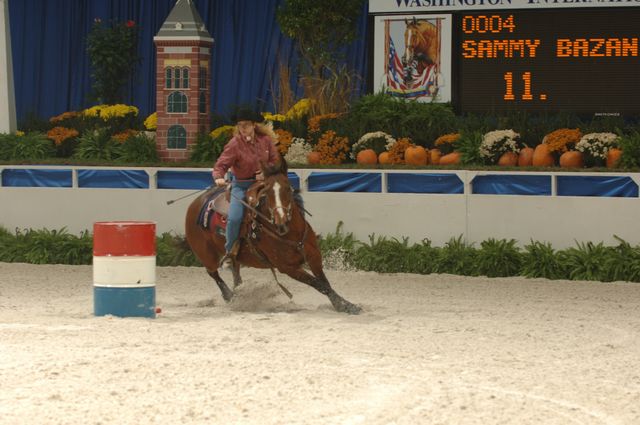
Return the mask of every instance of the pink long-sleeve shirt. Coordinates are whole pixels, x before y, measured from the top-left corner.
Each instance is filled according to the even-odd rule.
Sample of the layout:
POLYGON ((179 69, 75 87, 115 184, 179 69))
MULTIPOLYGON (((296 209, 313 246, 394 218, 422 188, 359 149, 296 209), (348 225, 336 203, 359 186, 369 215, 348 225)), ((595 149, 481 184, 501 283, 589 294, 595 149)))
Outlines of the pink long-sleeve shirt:
POLYGON ((223 178, 227 171, 231 169, 237 179, 250 179, 254 178, 255 174, 260 171, 260 163, 261 161, 268 165, 274 165, 278 159, 278 154, 275 145, 269 136, 256 134, 254 143, 245 141, 240 135, 236 135, 226 144, 222 153, 216 162, 212 173, 214 179, 223 178))

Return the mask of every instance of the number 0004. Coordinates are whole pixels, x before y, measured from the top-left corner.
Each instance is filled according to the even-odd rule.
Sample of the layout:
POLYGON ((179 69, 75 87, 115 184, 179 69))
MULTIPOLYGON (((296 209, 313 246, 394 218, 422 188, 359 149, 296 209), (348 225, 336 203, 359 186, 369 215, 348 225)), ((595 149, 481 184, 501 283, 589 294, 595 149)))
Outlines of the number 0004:
POLYGON ((482 34, 487 33, 499 33, 505 30, 512 33, 515 28, 513 14, 505 18, 499 15, 493 15, 489 16, 483 15, 474 16, 468 15, 463 17, 462 22, 462 31, 467 34, 478 33, 482 34))

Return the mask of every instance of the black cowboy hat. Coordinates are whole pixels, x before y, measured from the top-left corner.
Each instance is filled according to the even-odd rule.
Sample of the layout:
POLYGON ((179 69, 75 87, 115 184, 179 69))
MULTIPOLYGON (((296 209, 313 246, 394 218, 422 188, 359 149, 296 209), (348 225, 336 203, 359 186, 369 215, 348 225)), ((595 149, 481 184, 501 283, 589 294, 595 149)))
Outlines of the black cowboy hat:
POLYGON ((231 116, 232 121, 236 123, 242 121, 263 122, 264 118, 260 114, 256 112, 252 109, 248 107, 237 107, 231 116))

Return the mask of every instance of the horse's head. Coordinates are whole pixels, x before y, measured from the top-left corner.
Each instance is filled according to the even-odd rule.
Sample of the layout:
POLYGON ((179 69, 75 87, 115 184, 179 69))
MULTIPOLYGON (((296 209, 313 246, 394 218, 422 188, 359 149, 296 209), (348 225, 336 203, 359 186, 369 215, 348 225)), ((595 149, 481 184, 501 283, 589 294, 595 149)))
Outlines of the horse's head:
POLYGON ((405 73, 404 78, 406 83, 413 80, 412 71, 422 72, 426 66, 437 63, 439 55, 439 38, 437 26, 430 22, 423 20, 418 21, 414 16, 412 20, 405 19, 406 28, 404 33, 405 49, 402 60, 405 73))
POLYGON ((418 22, 414 16, 413 19, 409 20, 405 19, 406 26, 404 36, 405 48, 404 53, 402 57, 402 62, 404 66, 410 65, 414 58, 415 54, 415 50, 419 43, 420 31, 419 33, 418 22))
POLYGON ((264 185, 258 194, 259 208, 275 228, 277 233, 282 236, 289 232, 289 226, 292 216, 292 210, 294 202, 293 195, 293 190, 288 179, 286 169, 286 163, 282 162, 274 167, 263 167, 264 185))

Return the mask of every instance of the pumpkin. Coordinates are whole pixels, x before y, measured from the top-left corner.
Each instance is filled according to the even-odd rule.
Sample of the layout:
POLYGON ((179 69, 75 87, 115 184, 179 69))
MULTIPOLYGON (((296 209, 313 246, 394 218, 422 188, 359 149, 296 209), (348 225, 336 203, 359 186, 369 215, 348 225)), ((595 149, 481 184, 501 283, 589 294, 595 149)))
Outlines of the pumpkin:
POLYGON ((510 151, 502 154, 498 161, 498 165, 501 166, 516 166, 518 163, 518 156, 519 155, 514 152, 510 151))
POLYGON ((438 149, 431 149, 429 152, 429 163, 434 165, 438 165, 441 157, 441 151, 438 149))
POLYGON ((518 158, 518 166, 524 167, 525 166, 531 166, 534 152, 534 149, 530 147, 526 147, 522 149, 521 148, 518 158))
POLYGON ((378 162, 381 164, 390 164, 391 162, 390 153, 385 151, 378 155, 378 162))
POLYGON ((584 164, 583 161, 583 156, 582 152, 576 151, 567 151, 560 156, 559 161, 560 166, 564 168, 582 168, 584 164))
POLYGON ((313 165, 320 164, 321 156, 321 154, 320 153, 316 151, 312 151, 307 155, 307 159, 308 163, 309 164, 313 165))
POLYGON ((373 149, 366 149, 359 151, 356 157, 356 162, 360 164, 373 165, 378 163, 378 157, 376 153, 373 149))
POLYGON ((411 146, 406 149, 404 153, 405 163, 408 165, 426 165, 428 161, 428 154, 425 148, 421 146, 411 146))
POLYGON ((550 151, 548 147, 545 143, 540 143, 542 144, 537 145, 534 151, 532 159, 532 165, 539 167, 549 167, 554 165, 554 158, 550 151))
POLYGON ((451 153, 440 157, 439 165, 455 165, 460 163, 460 153, 456 151, 455 151, 451 153))
POLYGON ((607 154, 606 163, 607 168, 616 168, 618 165, 622 154, 622 150, 617 148, 610 148, 607 154))

